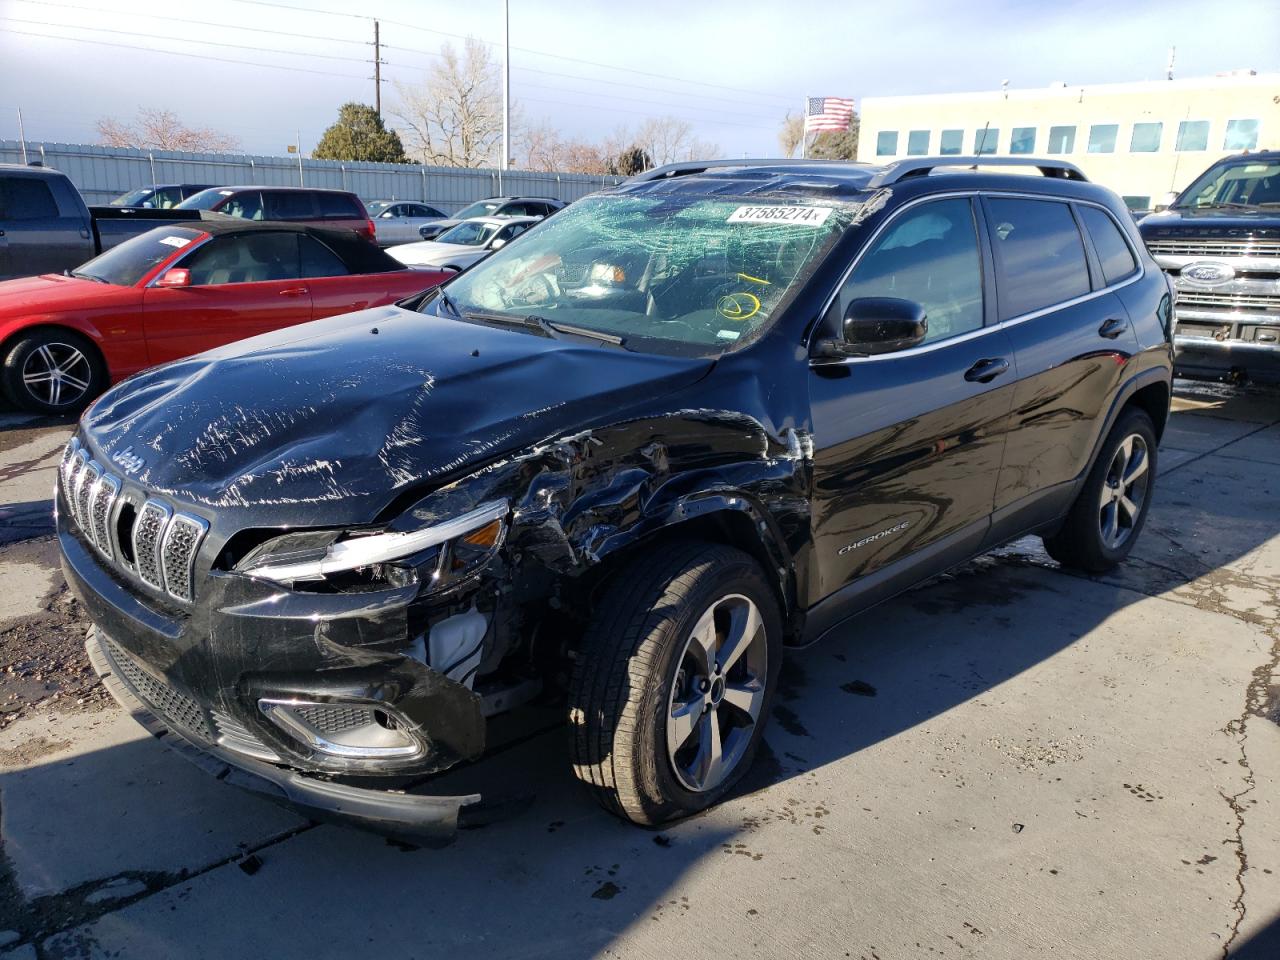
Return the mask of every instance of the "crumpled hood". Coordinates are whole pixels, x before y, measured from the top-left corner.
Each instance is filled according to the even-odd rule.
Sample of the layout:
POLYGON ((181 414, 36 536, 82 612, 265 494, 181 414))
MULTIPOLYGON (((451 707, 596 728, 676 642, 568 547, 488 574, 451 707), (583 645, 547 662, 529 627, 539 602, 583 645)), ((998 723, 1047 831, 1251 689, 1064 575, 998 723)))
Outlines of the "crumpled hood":
POLYGON ((290 524, 308 526, 371 521, 398 494, 472 471, 501 456, 610 418, 630 405, 670 393, 697 380, 711 368, 713 361, 638 354, 445 319, 387 306, 309 323, 257 337, 142 373, 105 394, 85 415, 81 428, 98 460, 150 491, 219 514, 240 509, 250 511, 233 522, 235 526, 290 524))

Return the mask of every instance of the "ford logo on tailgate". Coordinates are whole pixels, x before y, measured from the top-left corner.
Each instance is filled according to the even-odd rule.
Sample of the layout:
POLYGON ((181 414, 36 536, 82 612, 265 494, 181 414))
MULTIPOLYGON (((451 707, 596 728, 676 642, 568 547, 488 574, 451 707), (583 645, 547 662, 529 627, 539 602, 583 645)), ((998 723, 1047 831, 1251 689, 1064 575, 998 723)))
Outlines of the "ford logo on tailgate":
POLYGON ((1216 285, 1232 280, 1235 276, 1235 269, 1227 264, 1208 261, 1201 261, 1188 264, 1181 269, 1180 276, 1195 283, 1207 285, 1216 285))

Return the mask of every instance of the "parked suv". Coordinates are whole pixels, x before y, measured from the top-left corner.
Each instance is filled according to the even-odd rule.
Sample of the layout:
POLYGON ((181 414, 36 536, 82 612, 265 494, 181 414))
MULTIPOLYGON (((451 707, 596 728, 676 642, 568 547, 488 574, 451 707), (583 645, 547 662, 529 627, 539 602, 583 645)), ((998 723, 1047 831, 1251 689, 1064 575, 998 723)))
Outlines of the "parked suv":
POLYGON ((1166 211, 1144 218, 1139 229, 1157 263, 1172 277, 1177 291, 1174 338, 1177 375, 1212 380, 1280 382, 1280 150, 1231 156, 1218 161, 1194 181, 1166 211))
POLYGON ((423 240, 433 240, 446 231, 467 220, 482 217, 496 218, 529 217, 543 218, 550 215, 567 206, 565 202, 551 198, 535 197, 496 197, 475 202, 458 212, 448 219, 425 225, 419 228, 419 237, 423 240))
POLYGON ((114 206, 137 207, 161 209, 170 209, 196 193, 215 187, 209 184, 158 184, 136 188, 110 201, 109 205, 114 206))
POLYGON ((195 194, 178 204, 176 209, 211 211, 250 220, 301 222, 321 228, 352 231, 376 243, 376 231, 368 212, 355 194, 348 191, 295 187, 255 187, 216 187, 195 194))
POLYGON ((610 811, 640 824, 657 824, 716 803, 750 766, 769 712, 785 648, 819 639, 847 618, 998 543, 1036 532, 1059 562, 1098 573, 1132 550, 1151 505, 1170 396, 1169 290, 1120 200, 1066 163, 1036 159, 1044 178, 956 169, 1019 162, 1011 158, 948 157, 869 165, 781 160, 665 166, 577 203, 442 286, 405 302, 293 328, 143 373, 104 396, 86 413, 62 463, 56 515, 66 575, 94 622, 88 655, 117 697, 224 778, 309 809, 426 839, 449 834, 480 798, 392 791, 484 752, 489 718, 537 696, 565 701, 574 772, 610 811))

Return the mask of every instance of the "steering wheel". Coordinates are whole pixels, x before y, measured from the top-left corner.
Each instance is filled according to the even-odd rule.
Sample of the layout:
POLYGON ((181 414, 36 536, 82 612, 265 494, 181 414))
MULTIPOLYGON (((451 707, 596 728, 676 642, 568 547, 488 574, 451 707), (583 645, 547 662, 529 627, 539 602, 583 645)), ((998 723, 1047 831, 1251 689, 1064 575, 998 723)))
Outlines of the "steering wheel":
POLYGON ((548 307, 559 297, 559 292, 550 278, 544 273, 537 273, 525 279, 509 296, 505 289, 498 293, 504 307, 516 306, 527 307, 548 307))

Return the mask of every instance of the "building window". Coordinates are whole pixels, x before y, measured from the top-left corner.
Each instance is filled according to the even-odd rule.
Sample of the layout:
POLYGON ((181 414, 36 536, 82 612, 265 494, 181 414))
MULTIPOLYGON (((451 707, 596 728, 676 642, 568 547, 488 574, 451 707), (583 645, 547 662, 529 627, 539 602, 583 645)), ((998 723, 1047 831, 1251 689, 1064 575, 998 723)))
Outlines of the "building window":
POLYGON ((1118 132, 1118 124, 1098 124, 1090 128, 1087 152, 1092 153, 1114 153, 1118 132))
POLYGON ((909 132, 907 144, 907 154, 915 156, 922 155, 927 155, 929 152, 930 130, 914 130, 909 132))
POLYGON ((1035 152, 1036 127, 1017 127, 1013 129, 1010 144, 1010 154, 1030 154, 1035 152))
POLYGON ((1231 120, 1227 124, 1223 147, 1228 150, 1254 150, 1257 146, 1259 121, 1255 120, 1231 120))
POLYGON ((1000 133, 999 128, 988 128, 975 131, 974 144, 974 155, 995 154, 1000 133))
POLYGON ((1162 132, 1162 123, 1156 122, 1147 122, 1143 123, 1135 123, 1132 132, 1130 147, 1130 152, 1157 152, 1160 147, 1162 132))
POLYGON ((893 156, 897 154, 897 147, 898 135, 897 131, 881 131, 877 134, 876 153, 877 156, 893 156))
POLYGON ((957 155, 961 154, 963 147, 963 130, 955 129, 951 130, 942 130, 940 140, 940 149, 939 151, 941 155, 957 155))
POLYGON ((1175 149, 1179 151, 1203 151, 1207 149, 1209 128, 1209 121, 1183 121, 1179 123, 1175 149))
POLYGON ((1052 126, 1049 131, 1048 148, 1048 154, 1068 154, 1073 153, 1076 128, 1072 124, 1062 126, 1052 126))

